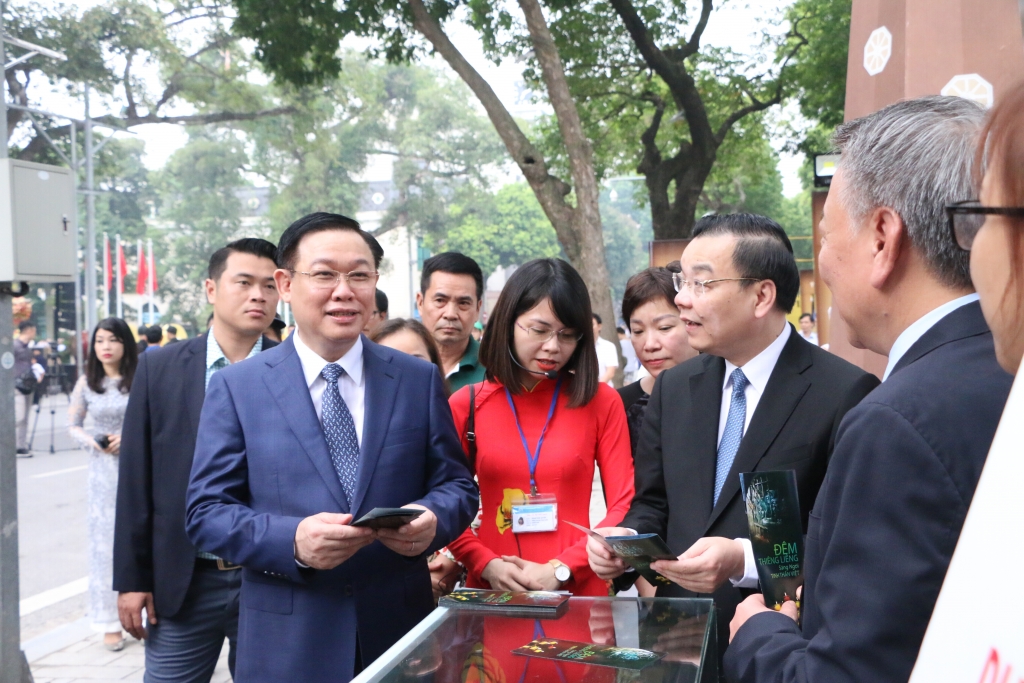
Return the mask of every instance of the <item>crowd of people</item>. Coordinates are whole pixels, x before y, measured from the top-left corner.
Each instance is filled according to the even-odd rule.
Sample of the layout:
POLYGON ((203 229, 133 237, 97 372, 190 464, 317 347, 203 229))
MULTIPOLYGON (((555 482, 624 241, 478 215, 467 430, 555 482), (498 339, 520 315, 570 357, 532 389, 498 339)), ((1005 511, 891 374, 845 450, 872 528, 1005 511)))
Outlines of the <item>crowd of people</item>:
POLYGON ((699 220, 678 263, 631 276, 622 301, 623 340, 632 350, 634 380, 617 391, 607 385, 620 365, 614 344, 604 341, 583 280, 565 260, 542 259, 523 264, 509 278, 482 328, 483 272, 471 257, 448 251, 425 260, 416 305, 420 320, 388 318, 388 299, 376 286, 383 249, 357 222, 338 214, 312 213, 288 226, 277 245, 255 237, 233 241, 211 255, 204 291, 213 310, 207 333, 140 353, 127 323, 111 317, 98 324, 71 402, 71 433, 89 452, 90 615, 111 649, 123 648, 122 629, 146 642, 146 681, 209 681, 226 637, 231 671, 237 681, 338 681, 354 676, 416 625, 456 585, 513 590, 564 590, 578 596, 606 596, 635 586, 640 596, 713 596, 718 612, 718 653, 729 681, 907 681, 1024 350, 1024 175, 1024 86, 1010 94, 989 114, 963 98, 931 97, 902 102, 841 126, 834 139, 841 158, 824 210, 819 266, 854 345, 889 357, 882 380, 818 347, 812 316, 788 323, 801 283, 786 231, 768 217, 746 214, 710 215, 699 220), (739 472, 795 470, 807 543, 800 620, 792 602, 775 611, 763 603, 747 528, 739 472), (658 533, 678 557, 651 565, 671 583, 655 588, 566 522, 588 526, 594 472, 599 472, 607 510, 595 529, 604 536, 658 533), (355 519, 375 507, 412 507, 422 513, 396 530, 352 526, 355 519), (295 329, 274 316, 280 299, 291 305, 295 329))

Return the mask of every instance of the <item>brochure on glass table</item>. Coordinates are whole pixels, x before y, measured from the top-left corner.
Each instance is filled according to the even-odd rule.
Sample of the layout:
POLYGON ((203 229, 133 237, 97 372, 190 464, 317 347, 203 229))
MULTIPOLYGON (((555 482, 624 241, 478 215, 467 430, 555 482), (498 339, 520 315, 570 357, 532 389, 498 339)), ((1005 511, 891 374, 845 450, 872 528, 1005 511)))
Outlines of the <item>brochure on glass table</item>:
POLYGON ((620 647, 546 638, 532 641, 528 644, 512 651, 513 655, 541 658, 565 662, 571 662, 623 669, 640 670, 660 660, 664 654, 641 649, 620 647))
POLYGON ((613 553, 636 571, 654 586, 663 585, 671 585, 671 581, 659 574, 649 566, 655 560, 674 560, 678 557, 673 554, 658 534, 641 534, 630 536, 615 536, 603 537, 598 533, 584 526, 570 522, 565 522, 582 531, 601 543, 613 553))
POLYGON ((441 596, 438 606, 456 609, 470 609, 490 612, 507 616, 523 616, 535 618, 555 618, 560 616, 567 610, 570 594, 566 592, 546 591, 512 591, 477 589, 459 589, 446 596, 441 596))

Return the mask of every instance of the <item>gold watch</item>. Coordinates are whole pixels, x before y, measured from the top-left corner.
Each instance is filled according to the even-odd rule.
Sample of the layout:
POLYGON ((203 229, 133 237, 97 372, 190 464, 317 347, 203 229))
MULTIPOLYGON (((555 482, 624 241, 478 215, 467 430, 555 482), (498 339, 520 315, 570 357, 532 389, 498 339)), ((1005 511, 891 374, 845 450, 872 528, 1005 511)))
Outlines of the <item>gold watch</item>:
POLYGON ((556 580, 564 584, 571 578, 571 571, 569 567, 557 559, 552 559, 547 563, 554 567, 554 573, 556 580))

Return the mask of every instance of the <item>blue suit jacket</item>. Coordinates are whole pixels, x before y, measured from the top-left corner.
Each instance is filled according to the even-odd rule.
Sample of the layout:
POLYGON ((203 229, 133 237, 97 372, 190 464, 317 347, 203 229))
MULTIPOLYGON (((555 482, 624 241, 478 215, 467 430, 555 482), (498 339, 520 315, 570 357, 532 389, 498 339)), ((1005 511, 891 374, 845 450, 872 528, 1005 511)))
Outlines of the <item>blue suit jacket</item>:
POLYGON ((187 532, 197 547, 243 565, 236 676, 238 683, 343 681, 352 676, 357 638, 363 664, 373 661, 434 608, 425 557, 458 536, 470 523, 478 508, 478 493, 461 448, 436 366, 364 340, 365 416, 356 494, 352 502, 345 499, 291 339, 250 361, 221 370, 211 379, 202 413, 187 503, 187 532), (375 542, 332 571, 300 569, 294 559, 294 534, 301 519, 324 511, 361 515, 375 507, 397 507, 411 503, 422 504, 437 515, 437 535, 421 557, 405 558, 375 542))
MULTIPOLYGON (((815 683, 904 682, 908 680, 1013 380, 996 363, 992 338, 977 302, 951 312, 917 341, 899 361, 888 379, 845 416, 822 488, 810 516, 806 546, 802 631, 789 617, 774 613, 757 614, 744 624, 725 653, 725 673, 729 681, 815 683)), ((964 596, 966 607, 974 596, 964 596)))

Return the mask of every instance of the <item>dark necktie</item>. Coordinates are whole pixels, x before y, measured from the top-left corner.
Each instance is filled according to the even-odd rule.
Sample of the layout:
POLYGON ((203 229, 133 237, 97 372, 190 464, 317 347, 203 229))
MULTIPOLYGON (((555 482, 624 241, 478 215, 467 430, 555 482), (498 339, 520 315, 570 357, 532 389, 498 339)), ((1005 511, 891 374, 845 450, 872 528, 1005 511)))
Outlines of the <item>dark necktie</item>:
POLYGON ((732 395, 730 407, 726 424, 718 451, 713 506, 716 505, 726 479, 731 469, 743 435, 746 415, 746 406, 745 387, 749 382, 740 368, 736 368, 731 375, 732 387, 732 395))
POLYGON ((345 372, 339 364, 331 363, 325 366, 321 373, 326 382, 326 386, 322 400, 322 424, 334 468, 351 506, 356 485, 359 456, 359 445, 353 417, 341 396, 338 385, 338 379, 345 372))

